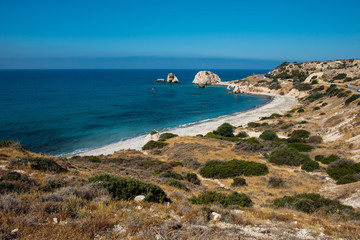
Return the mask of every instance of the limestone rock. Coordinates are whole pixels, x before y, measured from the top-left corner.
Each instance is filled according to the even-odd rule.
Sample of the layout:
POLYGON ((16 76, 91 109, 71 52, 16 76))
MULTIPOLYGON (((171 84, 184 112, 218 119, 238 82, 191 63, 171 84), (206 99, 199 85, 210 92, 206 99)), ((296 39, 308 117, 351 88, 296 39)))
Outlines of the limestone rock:
POLYGON ((205 88, 205 84, 201 83, 199 83, 198 86, 200 88, 205 88))
POLYGON ((179 81, 177 77, 172 73, 169 73, 167 77, 167 82, 170 83, 179 83, 179 81))
POLYGON ((143 195, 139 195, 135 197, 134 200, 136 202, 143 202, 145 200, 145 196, 143 195))
POLYGON ((162 79, 158 79, 155 81, 160 82, 164 82, 166 80, 162 79))
POLYGON ((152 140, 154 141, 158 141, 160 137, 160 133, 158 131, 154 130, 152 132, 148 134, 145 138, 145 143, 146 143, 152 140))
POLYGON ((238 94, 243 93, 243 91, 240 86, 236 85, 238 86, 235 86, 234 90, 231 92, 234 94, 238 94))
POLYGON ((216 74, 210 71, 201 71, 197 73, 192 83, 194 84, 198 84, 200 88, 200 84, 203 85, 214 85, 221 82, 221 81, 220 77, 216 74))
POLYGON ((221 214, 214 212, 212 212, 213 220, 216 221, 220 220, 222 216, 221 214))

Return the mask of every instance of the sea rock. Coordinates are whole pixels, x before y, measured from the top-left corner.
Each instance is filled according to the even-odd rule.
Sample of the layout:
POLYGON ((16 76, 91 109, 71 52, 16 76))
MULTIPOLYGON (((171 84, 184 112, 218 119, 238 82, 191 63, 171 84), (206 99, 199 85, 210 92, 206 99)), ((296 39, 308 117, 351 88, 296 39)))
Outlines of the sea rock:
POLYGON ((177 77, 172 73, 169 73, 167 77, 167 82, 170 83, 179 83, 179 81, 177 77))
POLYGON ((231 90, 230 86, 227 86, 226 90, 229 91, 231 90))
POLYGON ((166 80, 162 79, 158 79, 155 81, 160 82, 164 82, 166 80))
POLYGON ((152 132, 148 134, 145 138, 145 143, 146 143, 152 140, 154 141, 158 141, 160 137, 160 133, 158 131, 154 130, 152 132))
POLYGON ((235 86, 234 90, 231 92, 234 94, 238 94, 243 93, 243 91, 240 86, 235 86))
POLYGON ((134 200, 136 202, 143 202, 145 200, 145 196, 143 195, 139 195, 135 197, 134 200))
POLYGON ((199 83, 198 86, 200 88, 205 88, 205 84, 201 83, 199 83))
POLYGON ((203 85, 214 85, 221 82, 221 81, 220 77, 216 74, 210 71, 201 71, 197 73, 192 83, 194 84, 198 84, 200 88, 200 84, 203 85))

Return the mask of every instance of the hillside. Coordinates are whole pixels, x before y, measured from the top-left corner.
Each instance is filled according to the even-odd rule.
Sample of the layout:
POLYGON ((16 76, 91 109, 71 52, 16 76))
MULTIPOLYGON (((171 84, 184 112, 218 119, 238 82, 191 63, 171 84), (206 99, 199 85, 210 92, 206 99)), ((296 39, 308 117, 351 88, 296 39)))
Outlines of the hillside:
POLYGON ((360 239, 360 96, 355 92, 333 85, 333 76, 343 73, 356 80, 350 81, 355 87, 359 74, 359 59, 331 62, 283 64, 270 72, 268 80, 254 77, 228 83, 233 87, 237 86, 245 92, 267 92, 298 97, 299 105, 287 112, 271 115, 242 126, 223 125, 204 136, 178 136, 165 133, 160 141, 150 142, 144 151, 122 150, 111 155, 62 158, 29 152, 18 143, 7 141, 0 141, 0 238, 37 239, 215 239, 335 239, 339 238, 360 239), (318 82, 306 83, 308 77, 317 72, 323 73, 318 82), (285 72, 293 75, 291 68, 305 74, 301 79, 285 76, 285 72), (345 64, 346 68, 335 68, 345 64))

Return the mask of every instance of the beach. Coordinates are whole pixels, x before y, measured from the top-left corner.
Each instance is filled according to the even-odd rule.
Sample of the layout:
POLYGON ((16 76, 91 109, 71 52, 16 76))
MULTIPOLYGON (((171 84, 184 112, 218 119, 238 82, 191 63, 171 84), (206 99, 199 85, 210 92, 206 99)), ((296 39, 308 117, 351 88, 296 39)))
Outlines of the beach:
MULTIPOLYGON (((165 132, 170 132, 182 136, 195 136, 199 134, 205 135, 207 133, 214 130, 223 123, 227 122, 235 126, 245 125, 250 122, 259 120, 259 118, 270 115, 273 113, 283 113, 289 110, 297 104, 295 97, 278 95, 266 93, 250 93, 253 94, 266 95, 272 97, 271 101, 257 108, 248 111, 227 115, 201 122, 178 127, 164 131, 165 132)), ((93 156, 113 154, 113 153, 122 149, 131 149, 140 150, 145 143, 145 135, 111 144, 98 148, 78 153, 75 155, 82 156, 93 156)))

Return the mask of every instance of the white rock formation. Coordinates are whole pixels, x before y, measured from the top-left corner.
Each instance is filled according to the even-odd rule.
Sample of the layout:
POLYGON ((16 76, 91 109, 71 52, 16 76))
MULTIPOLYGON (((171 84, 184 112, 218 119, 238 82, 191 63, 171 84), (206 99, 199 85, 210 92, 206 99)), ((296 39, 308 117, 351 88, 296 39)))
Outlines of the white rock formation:
POLYGON ((210 71, 201 71, 197 73, 192 83, 194 84, 203 85, 214 85, 221 82, 221 81, 220 77, 216 74, 210 71))
POLYGON ((154 141, 158 141, 160 137, 160 133, 158 131, 154 130, 152 132, 148 134, 145 138, 145 144, 148 142, 152 140, 154 141))
POLYGON ((221 214, 214 212, 212 212, 213 220, 216 221, 220 220, 222 216, 221 214))
POLYGON ((136 202, 143 202, 145 200, 145 196, 143 195, 139 195, 135 197, 134 200, 136 202))
POLYGON ((237 84, 232 92, 234 94, 238 94, 243 93, 243 92, 242 88, 238 85, 237 84))
POLYGON ((167 77, 167 82, 170 83, 179 83, 179 81, 177 77, 172 73, 169 73, 167 77))
POLYGON ((160 82, 164 82, 166 80, 162 79, 158 79, 155 81, 160 82))

